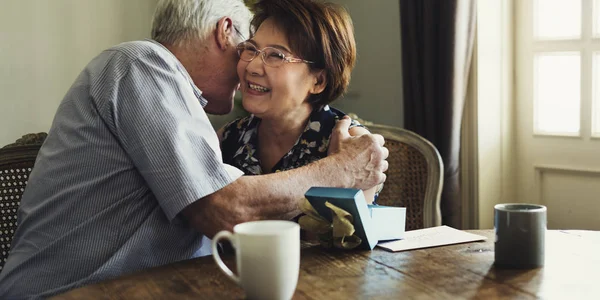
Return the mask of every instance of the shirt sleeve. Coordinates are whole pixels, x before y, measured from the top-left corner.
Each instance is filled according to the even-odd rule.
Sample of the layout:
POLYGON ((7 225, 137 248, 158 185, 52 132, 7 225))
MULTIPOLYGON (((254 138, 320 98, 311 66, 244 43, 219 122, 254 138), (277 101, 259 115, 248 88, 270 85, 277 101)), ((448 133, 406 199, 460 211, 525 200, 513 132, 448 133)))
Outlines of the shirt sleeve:
POLYGON ((240 170, 223 163, 219 146, 218 138, 194 91, 194 87, 179 65, 169 61, 157 54, 150 54, 131 61, 129 68, 115 84, 114 93, 106 111, 113 123, 115 135, 139 172, 144 178, 169 220, 173 220, 186 206, 218 190, 234 181, 243 174, 240 170))

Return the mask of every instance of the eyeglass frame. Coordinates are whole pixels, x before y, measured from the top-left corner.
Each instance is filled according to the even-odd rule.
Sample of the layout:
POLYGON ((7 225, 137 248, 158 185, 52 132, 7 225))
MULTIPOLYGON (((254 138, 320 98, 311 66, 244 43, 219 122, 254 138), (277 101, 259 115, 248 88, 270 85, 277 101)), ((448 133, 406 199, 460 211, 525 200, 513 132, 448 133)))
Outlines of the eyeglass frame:
POLYGON ((246 40, 245 36, 240 32, 236 26, 233 26, 236 32, 242 39, 242 40, 246 40))
POLYGON ((272 49, 282 54, 282 60, 283 64, 288 63, 302 63, 313 64, 314 62, 295 57, 291 55, 287 55, 280 49, 273 47, 268 46, 261 49, 259 49, 253 44, 247 41, 245 41, 238 44, 236 48, 238 55, 242 61, 249 62, 253 61, 256 57, 260 55, 263 63, 267 66, 276 68, 282 65, 277 66, 273 66, 268 64, 265 57, 266 55, 265 49, 272 49), (255 55, 249 60, 242 59, 242 51, 246 50, 245 45, 251 45, 255 50, 255 55))
MULTIPOLYGON (((237 27, 238 26, 233 25, 233 27, 237 35, 239 35, 242 39, 243 40, 248 40, 245 37, 237 27)), ((218 21, 215 26, 215 28, 218 28, 218 21)))

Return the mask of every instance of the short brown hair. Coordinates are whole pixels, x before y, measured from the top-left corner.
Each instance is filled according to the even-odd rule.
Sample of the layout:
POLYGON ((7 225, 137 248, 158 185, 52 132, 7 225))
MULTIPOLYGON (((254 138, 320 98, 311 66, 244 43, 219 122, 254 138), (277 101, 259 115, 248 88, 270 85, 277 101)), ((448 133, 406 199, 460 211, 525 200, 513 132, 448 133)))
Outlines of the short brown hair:
POLYGON ((333 3, 321 2, 317 0, 259 0, 252 8, 255 14, 251 24, 253 36, 259 27, 266 19, 271 18, 281 29, 287 37, 292 51, 303 59, 315 62, 308 65, 313 70, 326 70, 327 85, 320 94, 310 96, 309 101, 315 108, 329 103, 341 96, 346 90, 349 84, 352 70, 355 64, 356 56, 356 46, 352 21, 349 14, 343 7, 333 3))

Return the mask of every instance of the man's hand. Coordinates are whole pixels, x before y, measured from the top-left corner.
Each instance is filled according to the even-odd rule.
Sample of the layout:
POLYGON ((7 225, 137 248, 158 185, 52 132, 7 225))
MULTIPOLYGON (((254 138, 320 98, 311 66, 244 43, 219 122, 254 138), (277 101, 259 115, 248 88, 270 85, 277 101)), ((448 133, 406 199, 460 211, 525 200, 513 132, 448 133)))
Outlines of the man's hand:
POLYGON ((254 220, 277 219, 289 220, 301 213, 298 206, 299 201, 310 187, 319 186, 351 187, 366 190, 385 181, 386 177, 384 173, 388 167, 386 159, 389 153, 387 148, 383 147, 384 139, 381 135, 373 134, 366 134, 351 136, 349 132, 350 118, 344 118, 338 122, 332 133, 327 157, 312 163, 306 166, 283 172, 254 176, 242 176, 232 183, 213 193, 187 206, 182 213, 189 223, 193 227, 210 238, 220 230, 231 230, 235 224, 254 220))
POLYGON ((386 160, 389 154, 388 149, 383 146, 385 142, 383 136, 376 134, 366 134, 358 136, 351 136, 348 131, 351 121, 349 117, 346 116, 338 122, 333 130, 329 145, 328 155, 336 158, 339 163, 341 176, 345 176, 347 185, 356 188, 365 190, 370 188, 385 181, 386 176, 383 172, 387 171, 388 163, 386 160))

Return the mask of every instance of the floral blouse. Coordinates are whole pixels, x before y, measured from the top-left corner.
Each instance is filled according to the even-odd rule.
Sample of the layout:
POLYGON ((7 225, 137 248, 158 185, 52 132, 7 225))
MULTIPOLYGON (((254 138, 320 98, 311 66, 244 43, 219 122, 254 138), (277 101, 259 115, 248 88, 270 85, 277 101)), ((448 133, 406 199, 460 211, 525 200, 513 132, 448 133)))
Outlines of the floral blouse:
MULTIPOLYGON (((253 115, 235 120, 226 125, 224 129, 221 145, 224 163, 230 164, 241 170, 247 175, 257 175, 266 173, 283 171, 303 166, 327 156, 329 141, 332 131, 338 119, 342 118, 346 114, 325 104, 323 108, 314 110, 311 114, 308 122, 303 132, 291 150, 287 153, 278 161, 270 172, 263 172, 256 152, 258 145, 258 126, 261 120, 253 115)), ((350 127, 361 126, 357 121, 353 120, 350 127)))

